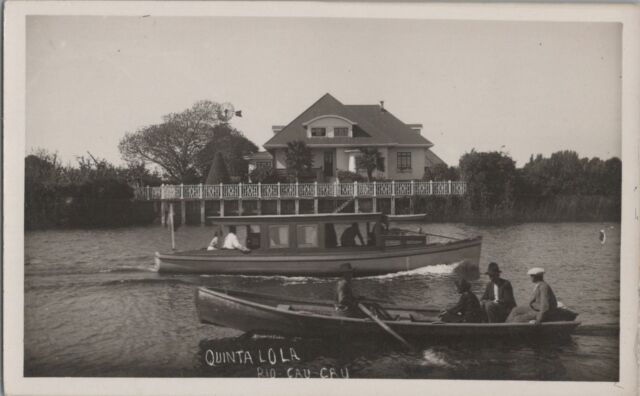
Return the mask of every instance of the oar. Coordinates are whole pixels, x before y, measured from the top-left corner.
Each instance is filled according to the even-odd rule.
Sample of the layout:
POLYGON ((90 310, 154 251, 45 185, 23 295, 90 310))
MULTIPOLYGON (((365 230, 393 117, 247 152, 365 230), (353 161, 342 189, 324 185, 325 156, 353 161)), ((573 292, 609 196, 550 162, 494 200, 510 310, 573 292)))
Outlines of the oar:
POLYGON ((370 318, 380 326, 380 327, 399 341, 406 347, 411 350, 414 348, 401 336, 393 330, 387 325, 383 322, 361 303, 358 303, 358 306, 362 312, 366 314, 370 318))

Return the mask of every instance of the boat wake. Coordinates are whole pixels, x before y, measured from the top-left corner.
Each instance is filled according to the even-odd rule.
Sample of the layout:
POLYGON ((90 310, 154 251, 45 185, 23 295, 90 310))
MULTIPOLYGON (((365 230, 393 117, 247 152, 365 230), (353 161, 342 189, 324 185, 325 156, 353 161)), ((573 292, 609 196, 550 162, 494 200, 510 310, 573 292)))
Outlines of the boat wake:
POLYGON ((454 273, 459 265, 465 261, 461 261, 448 264, 440 264, 432 265, 421 267, 411 270, 398 272, 375 276, 362 278, 365 279, 390 279, 402 277, 420 276, 443 275, 448 275, 454 273))
POLYGON ((235 278, 258 279, 264 279, 280 281, 284 285, 300 284, 317 283, 335 282, 335 278, 314 277, 310 276, 293 276, 271 275, 261 275, 219 274, 203 274, 199 276, 206 277, 230 277, 235 278))
POLYGON ((120 267, 105 269, 103 269, 98 272, 102 273, 119 273, 142 272, 156 272, 153 266, 122 266, 120 267))

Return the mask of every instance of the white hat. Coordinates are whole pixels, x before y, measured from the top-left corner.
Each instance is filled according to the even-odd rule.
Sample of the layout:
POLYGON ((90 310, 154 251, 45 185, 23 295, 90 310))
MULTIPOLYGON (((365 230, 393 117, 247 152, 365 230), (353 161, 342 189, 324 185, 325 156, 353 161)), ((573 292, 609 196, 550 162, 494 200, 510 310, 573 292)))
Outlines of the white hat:
POLYGON ((535 275, 544 274, 545 270, 543 268, 537 267, 536 267, 529 269, 530 270, 526 273, 529 275, 535 275))

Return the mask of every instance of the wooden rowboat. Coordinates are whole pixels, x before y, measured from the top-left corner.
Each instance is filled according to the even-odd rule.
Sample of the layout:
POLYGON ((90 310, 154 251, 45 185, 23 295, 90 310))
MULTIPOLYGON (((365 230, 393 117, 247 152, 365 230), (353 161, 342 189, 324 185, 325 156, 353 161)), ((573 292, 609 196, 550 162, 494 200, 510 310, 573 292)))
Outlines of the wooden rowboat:
POLYGON ((418 214, 407 214, 391 215, 387 215, 388 219, 393 222, 416 222, 425 221, 427 217, 427 213, 422 213, 418 214))
MULTIPOLYGON (((381 328, 369 318, 363 319, 338 316, 331 302, 318 302, 289 299, 282 297, 235 291, 226 291, 199 287, 196 292, 196 303, 199 319, 203 323, 232 328, 249 333, 287 336, 334 337, 348 335, 375 335, 381 332, 381 328)), ((437 310, 425 308, 390 306, 382 306, 395 320, 383 322, 400 335, 407 337, 432 337, 436 338, 467 337, 557 337, 570 335, 580 323, 576 321, 556 322, 547 322, 537 325, 526 323, 442 323, 436 321, 437 310)))
POLYGON ((459 268, 470 272, 477 271, 482 243, 482 237, 462 239, 438 236, 406 230, 395 229, 376 232, 386 220, 381 213, 362 214, 338 214, 218 217, 210 218, 213 224, 222 231, 225 227, 234 226, 244 231, 246 238, 241 242, 251 249, 250 253, 221 249, 209 251, 205 249, 156 253, 155 259, 156 269, 160 272, 222 274, 306 276, 333 276, 340 273, 339 266, 346 262, 351 263, 355 276, 370 276, 411 270, 431 265, 458 263, 459 268), (354 223, 359 227, 364 244, 359 243, 354 246, 342 246, 340 235, 354 223))

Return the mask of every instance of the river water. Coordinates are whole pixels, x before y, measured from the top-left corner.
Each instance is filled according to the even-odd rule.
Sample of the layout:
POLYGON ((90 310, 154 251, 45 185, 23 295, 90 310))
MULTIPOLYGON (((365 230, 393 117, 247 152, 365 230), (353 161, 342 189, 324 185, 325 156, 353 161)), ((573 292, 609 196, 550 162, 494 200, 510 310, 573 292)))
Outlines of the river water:
MULTIPOLYGON (((25 234, 25 312, 24 371, 26 376, 73 376, 216 377, 299 376, 304 377, 488 379, 612 381, 618 380, 618 344, 620 240, 619 223, 561 223, 557 224, 526 224, 504 227, 475 227, 457 224, 432 224, 422 226, 426 232, 455 236, 483 235, 481 270, 490 260, 499 262, 504 277, 512 282, 518 303, 526 304, 533 288, 525 271, 532 266, 543 266, 547 272, 546 278, 561 302, 580 314, 583 330, 568 340, 528 343, 476 339, 452 342, 420 342, 416 351, 406 352, 384 333, 374 340, 338 339, 320 340, 265 337, 242 337, 239 331, 199 323, 194 304, 194 290, 199 284, 314 299, 333 299, 335 279, 270 277, 162 275, 152 271, 154 252, 169 247, 169 231, 158 226, 110 230, 32 231, 25 234), (601 244, 597 235, 603 227, 607 233, 606 244, 601 244)), ((443 264, 406 273, 358 279, 353 282, 357 294, 411 305, 447 306, 458 300, 453 285, 453 265, 443 264)), ((176 232, 177 248, 199 248, 208 244, 210 229, 187 225, 176 232)), ((472 282, 473 291, 480 297, 487 279, 484 275, 472 282)))

